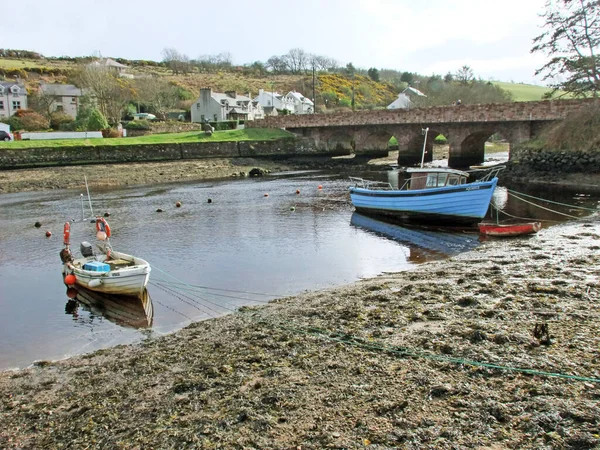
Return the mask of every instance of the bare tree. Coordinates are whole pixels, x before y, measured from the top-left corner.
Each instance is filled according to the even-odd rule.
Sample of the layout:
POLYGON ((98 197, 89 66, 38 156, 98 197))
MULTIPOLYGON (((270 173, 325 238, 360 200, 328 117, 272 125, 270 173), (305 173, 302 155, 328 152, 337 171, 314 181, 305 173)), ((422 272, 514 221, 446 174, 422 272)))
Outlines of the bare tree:
POLYGON ((41 85, 35 92, 28 96, 28 104, 29 108, 43 115, 49 120, 54 110, 54 106, 56 102, 56 97, 47 93, 42 90, 41 85))
POLYGON ((173 72, 176 75, 180 73, 188 73, 190 68, 190 61, 188 56, 180 52, 174 48, 165 48, 162 52, 163 60, 173 72))
POLYGON ((546 10, 541 16, 544 20, 545 31, 534 39, 534 45, 530 52, 542 52, 551 58, 549 62, 536 71, 536 75, 545 74, 543 79, 552 81, 553 93, 559 89, 576 96, 585 96, 590 94, 597 98, 600 91, 600 70, 597 52, 600 45, 600 0, 564 0, 552 1, 548 0, 546 4, 546 10))
POLYGON ((150 112, 155 114, 160 120, 166 120, 168 112, 176 107, 179 102, 178 88, 168 81, 156 77, 151 78, 145 78, 136 80, 135 85, 137 96, 137 100, 145 105, 150 112))
POLYGON ((84 66, 76 77, 76 84, 82 88, 86 88, 95 101, 100 111, 107 119, 111 125, 115 125, 121 120, 122 112, 131 100, 134 93, 127 80, 118 77, 116 73, 108 67, 104 66, 84 66))
POLYGON ((468 65, 464 65, 456 72, 455 76, 455 80, 460 84, 463 85, 467 85, 474 81, 475 80, 474 76, 473 71, 468 65))

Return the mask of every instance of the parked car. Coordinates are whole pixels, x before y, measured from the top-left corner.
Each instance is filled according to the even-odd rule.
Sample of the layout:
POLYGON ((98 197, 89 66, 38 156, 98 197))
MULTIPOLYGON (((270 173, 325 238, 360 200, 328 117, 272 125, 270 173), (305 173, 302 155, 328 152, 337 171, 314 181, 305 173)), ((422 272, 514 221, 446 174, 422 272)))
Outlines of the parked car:
POLYGON ((13 140, 13 139, 10 133, 6 132, 7 131, 0 130, 0 141, 9 141, 13 140))
POLYGON ((156 119, 156 116, 152 114, 146 113, 135 113, 134 115, 133 113, 134 120, 147 120, 151 121, 156 119))

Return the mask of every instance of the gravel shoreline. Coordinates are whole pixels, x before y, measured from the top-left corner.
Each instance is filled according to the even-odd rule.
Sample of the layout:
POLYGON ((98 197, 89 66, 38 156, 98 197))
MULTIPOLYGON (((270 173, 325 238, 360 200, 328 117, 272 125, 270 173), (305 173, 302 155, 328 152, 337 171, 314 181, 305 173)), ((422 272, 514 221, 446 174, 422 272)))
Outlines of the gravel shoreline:
POLYGON ((409 272, 386 274, 347 286, 281 299, 262 307, 243 308, 232 315, 195 323, 176 333, 129 346, 121 346, 57 362, 41 362, 28 369, 0 373, 0 449, 68 448, 75 449, 173 449, 188 448, 219 449, 434 448, 439 449, 472 448, 592 449, 600 446, 600 223, 598 214, 587 218, 542 230, 538 235, 523 239, 485 242, 474 251, 446 260, 421 265, 409 272), (477 366, 478 362, 588 378, 579 380, 477 366))

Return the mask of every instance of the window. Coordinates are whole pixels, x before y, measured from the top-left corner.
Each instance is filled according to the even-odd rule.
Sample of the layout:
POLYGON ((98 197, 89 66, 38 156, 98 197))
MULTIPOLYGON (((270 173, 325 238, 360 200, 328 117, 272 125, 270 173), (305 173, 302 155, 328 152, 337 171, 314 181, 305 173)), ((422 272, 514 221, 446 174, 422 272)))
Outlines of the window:
POLYGON ((77 97, 72 97, 71 99, 71 103, 74 104, 78 103, 77 102, 77 97))
POLYGON ((14 101, 13 100, 12 105, 13 110, 21 109, 21 102, 19 101, 14 101))
POLYGON ((218 114, 214 114, 214 121, 217 121, 218 120, 217 115, 218 114))
POLYGON ((2 86, 0 86, 0 95, 4 95, 4 87, 2 86))
POLYGON ((59 104, 62 103, 62 98, 61 96, 57 96, 56 98, 55 96, 54 102, 59 104))
POLYGON ((62 104, 57 104, 56 107, 56 111, 63 111, 63 109, 64 109, 62 104))
POLYGON ((197 103, 196 106, 197 110, 201 109, 200 108, 200 103, 197 103))
POLYGON ((201 122, 204 122, 205 120, 205 115, 201 115, 201 122))
POLYGON ((0 110, 4 110, 4 101, 0 101, 0 110))

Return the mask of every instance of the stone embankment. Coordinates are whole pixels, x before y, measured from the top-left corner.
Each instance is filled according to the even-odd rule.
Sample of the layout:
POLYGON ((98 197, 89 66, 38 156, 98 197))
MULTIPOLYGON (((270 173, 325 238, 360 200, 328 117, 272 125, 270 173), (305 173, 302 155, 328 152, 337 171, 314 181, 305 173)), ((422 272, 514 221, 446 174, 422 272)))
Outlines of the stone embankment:
POLYGON ((525 148, 511 151, 511 156, 510 160, 513 165, 517 165, 526 166, 537 171, 545 171, 551 173, 562 173, 589 172, 596 173, 600 172, 600 151, 596 150, 590 151, 565 151, 543 150, 536 150, 525 148))
POLYGON ((324 154, 317 149, 311 140, 299 138, 297 139, 283 139, 268 141, 208 142, 169 144, 157 144, 79 147, 57 147, 22 149, 1 149, 0 154, 0 170, 7 169, 73 165, 142 162, 151 162, 204 159, 215 158, 280 157, 324 154))

